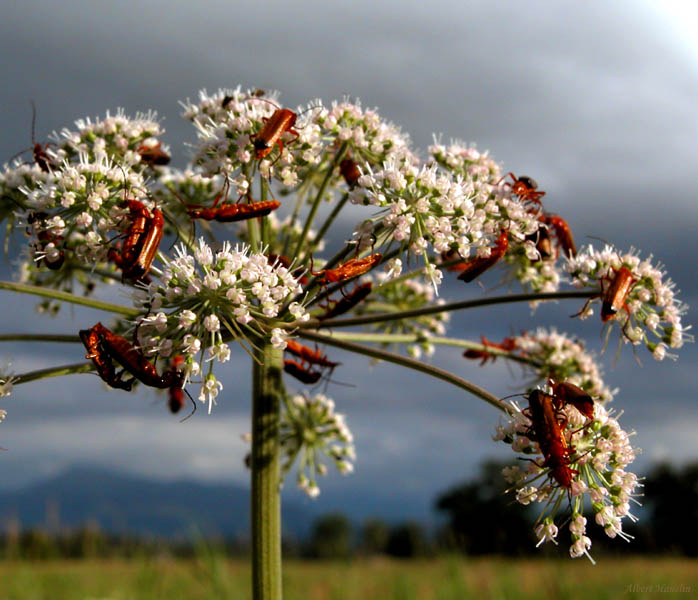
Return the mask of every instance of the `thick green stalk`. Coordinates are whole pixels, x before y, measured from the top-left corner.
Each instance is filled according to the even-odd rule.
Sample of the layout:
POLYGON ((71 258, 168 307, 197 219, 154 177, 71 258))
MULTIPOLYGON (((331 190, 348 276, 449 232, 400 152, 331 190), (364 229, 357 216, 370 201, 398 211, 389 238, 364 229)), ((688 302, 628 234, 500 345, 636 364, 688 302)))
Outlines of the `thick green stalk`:
POLYGON ((251 479, 252 559, 253 600, 282 600, 281 573, 281 517, 279 451, 279 421, 281 397, 283 393, 283 385, 281 376, 282 362, 282 351, 272 347, 268 341, 260 341, 253 365, 251 479))

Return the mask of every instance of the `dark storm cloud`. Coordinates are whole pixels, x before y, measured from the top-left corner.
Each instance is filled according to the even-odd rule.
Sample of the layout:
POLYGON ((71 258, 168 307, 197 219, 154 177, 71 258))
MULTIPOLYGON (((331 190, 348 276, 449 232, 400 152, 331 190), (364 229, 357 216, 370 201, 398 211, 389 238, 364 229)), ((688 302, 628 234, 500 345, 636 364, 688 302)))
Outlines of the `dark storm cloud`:
MULTIPOLYGON (((196 96, 198 88, 243 85, 282 90, 282 100, 293 105, 321 96, 326 102, 350 94, 402 126, 423 151, 431 143, 432 132, 478 144, 510 170, 535 176, 547 192, 547 206, 568 218, 580 245, 594 234, 626 249, 632 244, 664 261, 687 301, 698 301, 693 259, 698 254, 695 146, 698 123, 696 54, 678 42, 669 18, 653 5, 630 2, 584 5, 566 2, 488 3, 258 3, 200 2, 192 4, 118 2, 107 4, 29 2, 5 3, 0 10, 2 136, 0 156, 7 158, 30 144, 30 97, 38 103, 37 140, 79 118, 123 105, 129 113, 154 107, 166 118, 167 136, 180 166, 186 159, 179 142, 193 139, 192 129, 179 118, 178 100, 196 96)), ((222 379, 230 382, 210 418, 203 407, 185 424, 169 416, 157 394, 105 394, 97 377, 82 375, 20 388, 0 405, 11 410, 2 429, 4 481, 18 483, 85 460, 163 477, 244 478, 240 463, 245 451, 238 439, 248 414, 249 363, 237 352, 222 379)), ((331 351, 344 364, 334 377, 357 388, 329 387, 355 433, 359 458, 355 476, 327 480, 327 493, 341 496, 350 487, 378 491, 390 472, 392 488, 426 499, 433 490, 474 470, 479 459, 499 451, 488 439, 498 417, 491 409, 445 385, 390 366, 370 367, 365 359, 331 351)), ((609 385, 623 387, 616 403, 626 411, 622 423, 638 430, 638 443, 646 449, 640 465, 667 454, 684 460, 695 456, 695 348, 682 348, 680 361, 657 364, 641 349, 642 369, 635 364, 628 346, 612 371, 614 345, 603 356, 609 385)), ((455 315, 451 335, 500 337, 546 322, 587 339, 591 348, 600 351, 598 317, 582 323, 568 319, 579 308, 568 302, 539 308, 533 317, 527 307, 501 307, 455 315)), ((98 311, 76 309, 55 320, 32 316, 33 299, 4 294, 1 331, 74 332, 106 316, 98 311)), ((503 396, 519 389, 522 378, 517 366, 510 372, 501 362, 486 369, 461 359, 460 352, 440 350, 435 361, 503 396)), ((0 356, 14 357, 17 371, 83 360, 81 346, 27 344, 0 346, 0 356)), ((479 287, 449 284, 441 292, 449 300, 483 294, 479 287)), ((494 289, 498 274, 486 282, 487 294, 506 293, 506 288, 494 289)), ((128 303, 113 289, 103 293, 111 301, 128 303)), ((357 219, 350 217, 336 240, 342 240, 357 219)))

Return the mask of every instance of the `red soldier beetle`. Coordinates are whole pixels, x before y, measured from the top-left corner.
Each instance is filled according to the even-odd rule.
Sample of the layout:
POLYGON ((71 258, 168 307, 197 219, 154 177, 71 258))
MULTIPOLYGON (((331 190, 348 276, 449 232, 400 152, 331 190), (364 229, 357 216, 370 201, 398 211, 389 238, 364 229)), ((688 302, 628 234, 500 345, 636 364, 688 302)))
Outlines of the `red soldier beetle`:
POLYGON ((549 215, 547 214, 542 216, 540 220, 553 228, 558 244, 562 249, 565 255, 569 258, 575 257, 577 253, 576 247, 570 227, 563 218, 555 214, 549 215))
POLYGON ((491 250, 489 257, 476 256, 465 261, 458 279, 467 282, 471 282, 499 261, 506 253, 508 249, 508 239, 506 230, 502 230, 500 235, 495 242, 495 246, 491 250))
POLYGON ((441 257, 442 263, 453 263, 451 264, 445 265, 446 270, 453 272, 459 272, 463 271, 466 267, 466 263, 461 258, 457 251, 452 249, 450 249, 441 253, 441 257))
POLYGON ((342 364, 340 363, 331 361, 317 348, 314 350, 289 338, 285 350, 298 357, 303 361, 309 364, 328 368, 331 370, 342 364))
POLYGON ((543 467, 550 468, 550 476, 562 487, 571 488, 573 477, 578 472, 570 468, 570 456, 575 450, 568 445, 564 432, 567 422, 565 418, 559 423, 553 396, 539 390, 533 390, 528 396, 529 406, 521 412, 531 420, 532 425, 526 435, 530 439, 537 442, 544 459, 543 467))
POLYGON ((358 286, 350 293, 337 301, 324 313, 316 317, 320 320, 324 320, 334 318, 342 315, 349 311, 369 296, 372 290, 372 282, 368 281, 358 286))
POLYGON ((166 389, 174 386, 183 387, 184 374, 171 367, 162 374, 158 374, 156 366, 150 362, 140 350, 123 337, 113 333, 99 322, 89 331, 94 333, 100 338, 101 346, 106 354, 121 365, 128 372, 145 385, 161 389, 166 389))
POLYGON ((630 312, 627 303, 628 296, 634 285, 638 280, 629 268, 624 265, 617 269, 610 267, 613 272, 613 276, 606 275, 601 278, 602 281, 607 282, 607 287, 603 291, 603 283, 601 292, 590 297, 585 303, 580 311, 570 316, 575 317, 584 314, 590 302, 596 298, 601 298, 602 302, 601 313, 601 320, 605 323, 614 318, 623 307, 629 315, 630 312))
POLYGON ((352 259, 341 265, 332 269, 328 269, 317 272, 311 272, 312 277, 317 277, 319 284, 336 283, 350 279, 366 273, 380 263, 383 254, 375 253, 360 259, 356 258, 352 259))
POLYGON ((291 359, 284 359, 284 371, 308 386, 316 383, 322 378, 322 371, 314 371, 307 369, 301 364, 291 359))
MULTIPOLYGON (((168 406, 171 412, 174 414, 180 411, 184 405, 184 394, 185 390, 178 382, 174 382, 176 383, 168 388, 168 406)), ((171 370, 179 371, 179 367, 183 365, 185 361, 184 357, 180 355, 175 355, 172 359, 170 365, 171 370)), ((192 401, 194 408, 191 414, 196 411, 196 403, 192 401)))
MULTIPOLYGON (((481 335, 481 344, 487 348, 493 348, 507 352, 511 352, 517 348, 516 339, 512 337, 507 337, 503 339, 501 343, 492 342, 486 339, 484 335, 481 335)), ((464 350, 463 356, 468 359, 475 360, 481 359, 480 367, 484 365, 491 359, 493 363, 496 359, 498 357, 485 349, 481 350, 473 349, 464 350)))
POLYGON ((42 144, 35 142, 35 132, 36 110, 34 102, 31 100, 32 113, 31 138, 32 146, 21 151, 12 156, 8 162, 19 156, 28 150, 32 150, 34 162, 36 163, 43 172, 48 173, 51 171, 52 161, 53 160, 47 152, 48 147, 56 145, 54 142, 48 142, 42 145, 42 144))
MULTIPOLYGON (((274 146, 278 144, 279 150, 279 155, 274 162, 280 158, 283 152, 283 142, 282 137, 286 132, 295 137, 294 141, 298 139, 300 135, 294 128, 296 124, 299 114, 289 109, 281 108, 271 101, 253 93, 249 100, 256 100, 268 102, 277 108, 270 117, 263 117, 263 125, 259 132, 250 136, 255 149, 255 158, 260 161, 270 154, 274 146)), ((307 110, 311 110, 317 107, 312 107, 307 110)))
POLYGON ((127 279, 144 279, 149 271, 163 236, 164 228, 164 218, 160 209, 154 208, 151 215, 146 207, 139 201, 131 199, 125 202, 129 210, 130 223, 124 234, 125 239, 120 250, 113 248, 108 251, 108 258, 122 269, 122 278, 127 279))
POLYGON ((586 393, 583 389, 576 385, 568 382, 562 382, 558 383, 550 379, 549 383, 553 392, 553 401, 558 409, 569 404, 575 407, 581 414, 590 419, 594 419, 594 402, 590 395, 586 393))
POLYGON ((209 208, 198 206, 189 206, 185 209, 192 219, 200 219, 221 222, 235 222, 269 215, 273 211, 280 207, 280 202, 273 200, 261 202, 254 202, 249 204, 239 203, 234 204, 227 203, 209 208))
POLYGON ((129 211, 129 224, 124 234, 124 240, 121 251, 120 257, 120 261, 113 260, 122 267, 127 267, 136 260, 141 237, 146 231, 151 216, 147 208, 140 201, 133 199, 127 199, 126 204, 129 211))
POLYGON ((140 156, 142 162, 149 166, 164 166, 170 163, 171 157, 162 148, 162 142, 158 142, 154 145, 150 145, 143 143, 139 145, 136 151, 140 156))
POLYGON ((626 302, 629 294, 637 280, 629 268, 622 266, 618 269, 612 269, 614 272, 614 276, 609 285, 608 289, 603 293, 602 297, 601 318, 604 323, 613 318, 621 308, 625 308, 627 312, 629 312, 626 302))
POLYGON ((113 363, 102 347, 102 339, 98 332, 93 328, 88 330, 80 330, 79 335, 87 351, 85 358, 91 359, 96 368, 98 374, 103 381, 113 388, 131 391, 134 380, 123 380, 119 374, 117 376, 113 363))
POLYGON ((512 193, 517 196, 523 201, 530 201, 542 206, 540 199, 544 196, 546 192, 537 190, 538 184, 533 178, 526 176, 521 176, 517 178, 514 174, 510 172, 505 177, 511 177, 512 181, 510 184, 512 193))
POLYGON ((145 278, 151 267, 164 233, 164 218, 162 213, 159 209, 154 208, 146 230, 142 236, 139 251, 134 261, 123 269, 122 273, 124 278, 136 280, 145 278))
POLYGON ((255 159, 260 160, 268 156, 276 144, 279 148, 279 157, 283 152, 283 146, 282 135, 287 132, 294 136, 297 140, 300 134, 294 128, 298 115, 294 111, 287 109, 277 108, 271 117, 264 117, 263 120, 264 125, 259 132, 251 136, 255 150, 255 159))
POLYGON ((353 188, 361 176, 361 171, 357 163, 352 158, 345 158, 340 163, 339 167, 340 173, 349 187, 353 188))

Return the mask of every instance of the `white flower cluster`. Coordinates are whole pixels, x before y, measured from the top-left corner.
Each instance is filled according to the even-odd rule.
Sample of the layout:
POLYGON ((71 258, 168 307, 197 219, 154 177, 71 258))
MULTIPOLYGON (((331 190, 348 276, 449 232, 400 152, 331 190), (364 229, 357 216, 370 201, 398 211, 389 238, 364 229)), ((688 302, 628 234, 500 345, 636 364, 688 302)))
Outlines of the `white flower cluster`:
POLYGON ((417 164, 417 157, 411 152, 409 137, 400 131, 399 127, 382 119, 376 110, 363 108, 358 102, 353 103, 346 100, 342 102, 333 102, 329 109, 321 108, 313 112, 313 121, 319 125, 323 139, 333 140, 335 145, 346 143, 348 147, 348 156, 361 168, 366 165, 381 166, 385 161, 406 162, 412 164, 417 164))
POLYGON ((166 148, 162 147, 157 138, 165 132, 157 119, 157 113, 153 111, 146 113, 137 113, 135 117, 126 116, 123 109, 119 108, 114 116, 107 111, 106 117, 93 120, 89 118, 75 120, 76 131, 64 127, 58 135, 52 135, 59 147, 55 152, 58 164, 65 158, 72 160, 79 155, 87 155, 91 161, 114 161, 141 170, 145 167, 152 166, 153 162, 149 157, 155 151, 161 151, 169 159, 166 148))
MULTIPOLYGON (((381 170, 363 175, 349 197, 353 203, 377 206, 384 209, 373 228, 379 244, 395 241, 414 254, 424 254, 428 265, 426 253, 431 249, 438 254, 455 252, 464 260, 473 255, 487 257, 501 232, 505 230, 510 245, 528 243, 533 249, 528 252, 537 255, 535 244, 526 242, 526 238, 537 232, 540 224, 535 213, 517 197, 494 192, 503 188, 473 179, 470 175, 456 174, 442 169, 435 163, 420 167, 404 162, 387 161, 381 170)), ((441 274, 437 271, 426 273, 435 286, 439 283, 441 274)))
POLYGON ((559 382, 565 382, 573 384, 581 388, 596 400, 605 403, 610 402, 613 398, 615 391, 609 388, 604 384, 601 372, 592 353, 587 352, 582 342, 571 338, 563 333, 559 333, 554 329, 539 328, 532 332, 526 332, 519 336, 514 337, 515 346, 518 353, 539 363, 538 367, 533 367, 539 379, 544 381, 549 378, 559 382))
MULTIPOLYGON (((569 259, 564 269, 571 275, 573 285, 580 288, 601 289, 597 298, 602 301, 602 319, 604 309, 610 312, 605 320, 614 320, 621 327, 624 339, 635 345, 644 343, 657 360, 675 356, 667 352, 668 348, 677 349, 693 338, 682 325, 681 318, 688 308, 675 296, 675 285, 659 265, 655 266, 651 263, 652 256, 642 261, 633 251, 623 254, 608 244, 599 252, 590 245, 574 258, 569 259), (619 286, 619 277, 623 278, 627 285, 619 286)), ((580 317, 585 318, 593 313, 588 302, 580 317)))
POLYGON ((350 200, 356 204, 371 205, 383 209, 381 216, 365 223, 358 229, 363 233, 372 228, 372 236, 376 237, 376 247, 395 241, 404 249, 418 255, 424 255, 425 262, 433 268, 426 275, 437 288, 443 274, 430 264, 428 254, 430 250, 438 253, 445 252, 455 246, 462 257, 467 257, 479 248, 487 246, 485 213, 477 213, 472 198, 464 183, 438 171, 435 166, 417 168, 409 163, 388 161, 380 171, 364 173, 350 194, 350 200))
POLYGON ((521 199, 512 192, 512 185, 506 181, 498 164, 486 153, 481 153, 471 146, 467 146, 461 142, 453 142, 448 147, 437 142, 428 149, 432 159, 443 168, 464 179, 471 188, 477 207, 494 213, 499 212, 503 227, 509 231, 509 247, 504 259, 513 269, 512 275, 525 287, 536 293, 558 291, 560 282, 560 274, 556 266, 556 257, 543 255, 535 245, 539 230, 547 228, 540 219, 541 209, 534 204, 521 199))
POLYGON ((465 144, 459 141, 452 142, 448 147, 435 140, 434 144, 429 147, 429 153, 433 160, 443 167, 464 178, 472 181, 477 194, 487 197, 494 192, 502 179, 501 169, 497 162, 489 156, 487 152, 481 153, 474 146, 465 144))
MULTIPOLYGON (((242 184, 240 180, 246 177, 239 172, 256 161, 254 141, 263 129, 267 120, 280 108, 275 99, 257 95, 252 91, 242 92, 239 86, 236 90, 222 89, 211 96, 204 90, 199 93, 199 103, 187 102, 183 104, 185 111, 182 116, 193 122, 197 130, 198 144, 195 148, 193 162, 201 167, 207 175, 221 174, 236 182, 238 189, 242 184)), ((264 176, 277 178, 285 187, 293 187, 298 183, 300 170, 318 163, 324 146, 319 127, 310 120, 288 126, 298 133, 298 137, 286 129, 280 137, 284 151, 278 156, 278 146, 262 159, 259 169, 264 176), (293 140, 289 145, 284 142, 293 140)), ((299 114, 294 111, 295 119, 299 114)))
POLYGON ((181 197, 176 200, 179 202, 190 202, 194 203, 201 202, 201 199, 213 199, 218 194, 224 191, 225 182, 223 178, 219 176, 209 177, 202 173, 200 169, 196 168, 188 168, 184 170, 180 170, 167 167, 163 167, 160 171, 158 175, 157 181, 167 189, 175 192, 181 197))
POLYGON ((20 187, 26 195, 26 205, 29 210, 25 218, 31 226, 36 260, 40 260, 53 251, 58 252, 66 250, 81 263, 91 265, 105 259, 109 246, 110 232, 127 228, 129 221, 125 199, 137 200, 150 210, 154 205, 146 198, 146 190, 143 176, 127 166, 114 164, 105 155, 93 161, 85 154, 80 154, 78 162, 72 163, 65 162, 34 187, 20 187))
POLYGON ((341 474, 350 474, 353 470, 353 462, 356 458, 352 434, 346 424, 344 415, 335 412, 335 402, 321 393, 314 396, 296 394, 285 400, 280 423, 280 443, 283 456, 282 477, 290 470, 299 454, 297 482, 299 487, 311 497, 316 497, 320 492, 316 476, 324 476, 327 472, 327 465, 321 460, 323 455, 334 463, 341 474))
POLYGON ((213 373, 213 361, 226 362, 230 356, 230 350, 223 340, 224 332, 232 334, 242 344, 249 344, 261 336, 269 336, 273 345, 278 348, 285 348, 287 333, 278 325, 310 318, 303 306, 296 302, 290 303, 287 310, 281 315, 282 306, 303 290, 289 270, 278 263, 270 264, 265 254, 250 253, 248 246, 233 247, 225 241, 217 252, 200 238, 193 254, 189 254, 183 245, 175 247, 176 258, 167 261, 159 282, 151 284, 146 292, 137 292, 136 302, 158 312, 143 319, 138 331, 140 345, 147 354, 167 357, 173 354, 183 354, 187 377, 202 372, 201 363, 204 359, 210 363, 198 398, 203 402, 209 401, 209 411, 222 386, 213 373))
POLYGON ((528 457, 539 455, 525 467, 507 467, 502 471, 505 477, 516 489, 517 501, 526 505, 537 501, 544 506, 536 530, 540 545, 546 541, 554 541, 558 531, 555 519, 565 499, 570 498, 572 514, 570 529, 573 542, 569 552, 573 558, 587 554, 592 541, 586 536, 586 519, 582 516, 587 495, 597 522, 611 539, 617 536, 629 539, 623 532, 621 521, 623 517, 635 518, 630 511, 630 503, 637 496, 638 478, 625 468, 635 459, 635 451, 628 440, 630 436, 601 404, 595 403, 593 419, 585 423, 585 417, 571 405, 556 410, 565 444, 570 450, 569 458, 558 461, 542 454, 539 443, 532 438, 550 436, 551 432, 535 432, 535 425, 516 405, 508 421, 498 426, 494 439, 509 444, 516 453, 522 452, 528 457), (568 486, 564 486, 558 480, 566 473, 569 477, 568 486))
POLYGON ((19 190, 22 189, 32 189, 41 183, 46 181, 51 177, 50 173, 42 171, 38 164, 34 162, 30 163, 15 161, 11 165, 5 163, 1 172, 0 170, 0 204, 3 213, 8 212, 19 212, 25 208, 26 194, 19 190))

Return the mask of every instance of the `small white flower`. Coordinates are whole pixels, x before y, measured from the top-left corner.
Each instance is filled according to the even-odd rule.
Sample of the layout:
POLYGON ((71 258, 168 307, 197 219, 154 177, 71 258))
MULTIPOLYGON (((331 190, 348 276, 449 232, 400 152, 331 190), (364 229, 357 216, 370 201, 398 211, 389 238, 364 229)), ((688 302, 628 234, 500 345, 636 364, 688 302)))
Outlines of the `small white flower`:
POLYGON ((216 314, 210 314, 205 317, 203 321, 205 327, 207 331, 212 332, 218 332, 220 329, 220 320, 216 314))
POLYGON ((387 263, 386 268, 386 280, 392 279, 400 275, 402 271, 402 261, 397 257, 392 259, 387 263))
POLYGON ((216 360, 222 363, 226 362, 230 359, 231 353, 229 346, 224 343, 223 343, 209 347, 208 351, 209 353, 209 360, 216 360))
POLYGON ((278 349, 282 349, 286 348, 287 342, 288 333, 284 330, 279 328, 273 328, 272 331, 271 342, 272 346, 278 349))
POLYGON ((179 313, 179 328, 187 329, 196 321, 197 317, 195 313, 190 310, 186 309, 179 313))
POLYGON ((548 522, 540 524, 536 529, 535 533, 539 540, 536 545, 537 547, 544 543, 544 542, 551 541, 557 544, 556 538, 558 534, 558 528, 552 521, 548 521, 548 522))
POLYGON ((209 374, 206 378, 202 386, 198 399, 202 402, 209 402, 208 410, 209 414, 211 413, 212 405, 215 404, 215 399, 223 388, 223 385, 217 380, 213 374, 209 374))

